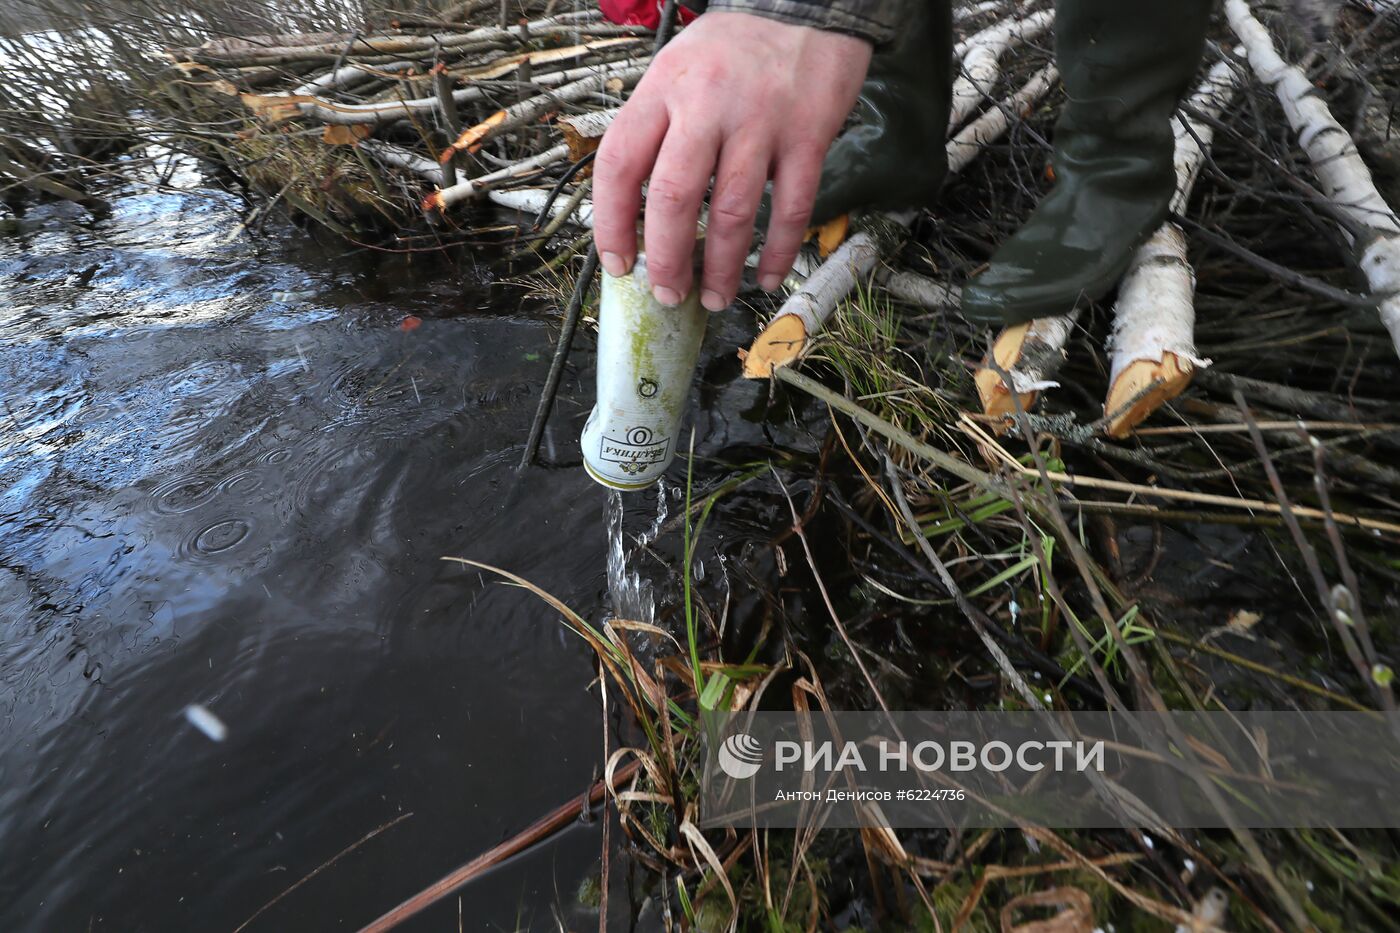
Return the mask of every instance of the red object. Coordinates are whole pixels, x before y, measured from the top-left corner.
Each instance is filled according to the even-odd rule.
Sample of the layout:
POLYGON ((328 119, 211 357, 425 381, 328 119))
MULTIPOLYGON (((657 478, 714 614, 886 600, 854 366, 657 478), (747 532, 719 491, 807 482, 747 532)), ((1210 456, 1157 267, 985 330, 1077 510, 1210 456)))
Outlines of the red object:
POLYGON ((411 315, 404 318, 400 325, 400 331, 409 332, 417 329, 422 323, 421 318, 411 315))
MULTIPOLYGON (((651 29, 657 28, 664 3, 660 0, 599 0, 599 6, 605 18, 612 23, 623 25, 638 25, 651 29)), ((697 15, 693 11, 678 4, 677 9, 679 21, 683 24, 691 22, 697 15)))

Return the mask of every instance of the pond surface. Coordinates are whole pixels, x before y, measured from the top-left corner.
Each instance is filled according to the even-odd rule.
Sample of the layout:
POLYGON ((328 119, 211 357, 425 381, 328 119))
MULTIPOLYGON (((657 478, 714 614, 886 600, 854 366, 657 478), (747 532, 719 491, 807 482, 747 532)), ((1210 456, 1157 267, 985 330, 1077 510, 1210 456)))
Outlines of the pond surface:
MULTIPOLYGON (((603 757, 593 658, 534 598, 439 558, 474 557, 524 575, 593 619, 607 606, 605 495, 577 466, 577 435, 592 399, 592 336, 581 335, 543 451, 557 466, 515 471, 556 334, 550 307, 520 310, 520 290, 486 289, 468 262, 315 245, 288 227, 250 237, 231 198, 194 191, 201 180, 186 168, 174 180, 191 190, 117 197, 113 216, 97 223, 63 205, 36 208, 0 241, 0 384, 4 402, 0 473, 0 930, 230 930, 365 834, 403 817, 263 913, 249 930, 354 929, 587 788, 603 757), (185 719, 190 704, 203 705, 228 727, 216 743, 185 719)), ((578 883, 595 870, 601 835, 597 824, 575 826, 404 928, 473 930, 556 929, 553 908, 579 928, 578 883)), ((707 453, 764 440, 761 428, 738 414, 763 400, 764 389, 735 379, 744 314, 711 328, 697 437, 707 453)), ((645 529, 658 510, 652 492, 628 498, 627 528, 645 529)), ((711 526, 730 548, 759 533, 719 517, 711 526)))

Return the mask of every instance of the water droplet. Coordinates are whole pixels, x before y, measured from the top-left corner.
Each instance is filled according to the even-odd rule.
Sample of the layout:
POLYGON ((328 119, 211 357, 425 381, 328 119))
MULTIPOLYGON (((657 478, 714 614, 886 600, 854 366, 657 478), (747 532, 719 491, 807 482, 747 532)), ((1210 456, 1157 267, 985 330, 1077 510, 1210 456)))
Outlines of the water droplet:
POLYGON ((215 523, 198 532, 194 538, 193 545, 194 550, 203 554, 214 554, 229 550, 243 541, 251 530, 251 526, 245 521, 235 518, 230 518, 215 523))
POLYGON ((178 478, 159 485, 153 489, 150 495, 152 506, 157 512, 164 514, 176 514, 194 510, 210 501, 217 491, 217 483, 213 477, 196 475, 178 478))

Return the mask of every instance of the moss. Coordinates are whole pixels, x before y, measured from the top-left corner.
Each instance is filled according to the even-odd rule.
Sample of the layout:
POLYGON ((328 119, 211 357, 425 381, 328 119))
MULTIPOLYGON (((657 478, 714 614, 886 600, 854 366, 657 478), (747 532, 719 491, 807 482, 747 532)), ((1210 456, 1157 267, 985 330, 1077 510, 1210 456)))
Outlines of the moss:
POLYGON ((601 903, 601 882, 599 876, 590 874, 584 877, 580 882, 576 896, 579 905, 592 910, 599 910, 601 903))

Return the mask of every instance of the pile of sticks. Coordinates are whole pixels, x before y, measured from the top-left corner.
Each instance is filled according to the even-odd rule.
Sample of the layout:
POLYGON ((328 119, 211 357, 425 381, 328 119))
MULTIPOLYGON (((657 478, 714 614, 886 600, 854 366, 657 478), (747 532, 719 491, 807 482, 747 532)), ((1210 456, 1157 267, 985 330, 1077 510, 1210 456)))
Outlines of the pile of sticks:
MULTIPOLYGON (((1370 288, 1369 300, 1400 353, 1400 220, 1377 186, 1351 135, 1333 115, 1302 68, 1286 61, 1246 0, 1228 0, 1225 18, 1239 46, 1217 48, 1218 60, 1183 105, 1176 122, 1177 191, 1170 207, 1174 215, 1186 215, 1197 176, 1210 151, 1216 127, 1245 84, 1267 88, 1279 101, 1298 148, 1305 154, 1318 190, 1309 192, 1335 219, 1355 248, 1354 260, 1370 288)), ((1209 364, 1195 348, 1195 276, 1188 259, 1187 234, 1171 219, 1139 249, 1119 289, 1113 309, 1109 383, 1099 427, 1111 437, 1123 437, 1189 385, 1195 373, 1209 364)), ((910 213, 870 221, 796 288, 747 353, 745 372, 760 379, 802 357, 858 285, 874 275, 893 298, 941 312, 957 308, 958 288, 952 279, 934 279, 891 268, 900 234, 916 217, 910 213)), ((1013 50, 1052 27, 1053 12, 1012 8, 1007 18, 974 32, 958 44, 962 72, 955 87, 948 153, 951 173, 963 170, 982 148, 1006 132, 1013 116, 1026 115, 1056 81, 1052 65, 1034 73, 1019 90, 1001 85, 1001 63, 1013 50), (965 123, 983 105, 983 115, 965 123)), ((1071 313, 1011 327, 999 334, 973 378, 984 414, 1006 427, 1018 409, 1029 409, 1043 390, 1055 388, 1081 308, 1071 313)), ((1368 6, 1379 15, 1392 15, 1393 8, 1368 6)))
POLYGON ((494 200, 524 210, 544 201, 534 186, 553 187, 551 176, 595 147, 606 123, 589 122, 599 113, 614 112, 644 72, 652 49, 649 30, 606 22, 595 8, 564 9, 556 0, 468 0, 429 17, 395 19, 375 33, 273 35, 208 41, 198 46, 165 49, 174 73, 163 99, 192 126, 222 125, 221 137, 207 149, 248 180, 325 227, 352 233, 414 225, 424 213, 435 219, 471 201, 494 200))
MULTIPOLYGON (((327 227, 354 237, 374 227, 438 242, 500 228, 462 223, 470 204, 486 202, 535 215, 536 243, 562 236, 561 262, 586 245, 592 214, 586 160, 648 65, 653 41, 646 29, 609 23, 592 7, 561 10, 555 0, 467 0, 429 17, 400 18, 374 33, 265 35, 166 50, 178 76, 166 98, 202 127, 221 119, 234 126, 209 148, 271 196, 327 227)), ((1376 186, 1348 131, 1337 122, 1301 68, 1286 61, 1244 0, 1226 6, 1230 37, 1216 46, 1213 62, 1176 122, 1178 187, 1172 213, 1184 216, 1219 123, 1244 87, 1267 87, 1280 101, 1297 145, 1311 163, 1319 196, 1328 201, 1368 282, 1378 316, 1400 348, 1400 220, 1376 186)), ((1108 384, 1100 427, 1109 436, 1123 437, 1187 386, 1208 361, 1195 351, 1194 273, 1187 257, 1190 233, 1171 220, 1139 250, 1114 304, 1108 384)), ((1046 51, 1054 26, 1054 11, 1038 3, 1001 0, 958 8, 960 73, 954 88, 948 147, 950 172, 960 173, 1033 113, 1047 110, 1059 79, 1046 51)), ((757 379, 803 358, 857 285, 872 279, 898 301, 943 311, 957 307, 957 276, 921 276, 900 265, 917 212, 855 219, 846 238, 822 263, 809 256, 793 275, 791 293, 745 355, 745 373, 757 379)), ((1012 327, 997 337, 973 378, 984 415, 1006 421, 1056 383, 1078 315, 1012 327)))

